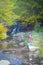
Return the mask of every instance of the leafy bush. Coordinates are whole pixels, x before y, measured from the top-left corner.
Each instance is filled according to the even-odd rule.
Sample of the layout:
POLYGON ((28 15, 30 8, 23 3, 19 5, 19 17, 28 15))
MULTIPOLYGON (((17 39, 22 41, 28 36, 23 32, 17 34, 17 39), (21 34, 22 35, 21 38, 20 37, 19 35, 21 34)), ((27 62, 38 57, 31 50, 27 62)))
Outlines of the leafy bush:
POLYGON ((40 32, 43 32, 43 29, 40 29, 40 32))
POLYGON ((34 30, 37 32, 41 31, 40 30, 40 24, 38 23, 36 23, 34 27, 34 30))

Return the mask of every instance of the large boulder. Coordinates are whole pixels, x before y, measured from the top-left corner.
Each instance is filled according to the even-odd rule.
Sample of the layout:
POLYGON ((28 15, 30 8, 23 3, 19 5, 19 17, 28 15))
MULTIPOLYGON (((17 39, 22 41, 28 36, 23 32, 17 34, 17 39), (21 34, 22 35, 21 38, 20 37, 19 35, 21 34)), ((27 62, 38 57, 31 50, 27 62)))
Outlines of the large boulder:
POLYGON ((23 45, 25 40, 25 33, 23 32, 15 34, 13 36, 13 42, 14 40, 16 44, 18 44, 23 45), (23 42, 23 43, 22 44, 22 42, 23 42))
POLYGON ((1 60, 0 63, 0 65, 10 65, 10 62, 7 60, 1 60))

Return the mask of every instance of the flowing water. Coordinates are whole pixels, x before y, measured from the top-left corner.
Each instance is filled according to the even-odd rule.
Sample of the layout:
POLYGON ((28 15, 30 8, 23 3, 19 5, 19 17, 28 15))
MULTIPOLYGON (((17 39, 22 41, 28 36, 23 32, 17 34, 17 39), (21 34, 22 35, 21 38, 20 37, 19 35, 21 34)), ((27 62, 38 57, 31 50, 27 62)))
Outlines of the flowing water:
POLYGON ((4 54, 2 49, 1 51, 0 49, 0 60, 8 60, 11 64, 12 65, 22 65, 23 61, 24 62, 23 58, 19 58, 9 54, 9 55, 4 54))

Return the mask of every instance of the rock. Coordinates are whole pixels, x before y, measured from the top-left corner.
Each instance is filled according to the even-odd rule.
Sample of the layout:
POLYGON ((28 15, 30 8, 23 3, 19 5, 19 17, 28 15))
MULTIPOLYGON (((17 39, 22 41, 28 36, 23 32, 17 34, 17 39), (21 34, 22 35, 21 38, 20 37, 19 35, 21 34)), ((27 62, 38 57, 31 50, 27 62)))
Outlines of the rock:
POLYGON ((7 60, 1 60, 0 63, 0 65, 10 65, 10 62, 7 60))
POLYGON ((24 42, 20 42, 22 43, 19 43, 19 45, 24 46, 24 42))
POLYGON ((19 58, 15 56, 9 54, 8 56, 8 54, 4 54, 3 51, 4 50, 0 51, 0 58, 1 62, 0 60, 0 65, 23 65, 21 64, 25 61, 24 60, 23 58, 19 58))
POLYGON ((41 64, 43 64, 43 60, 42 59, 41 64))
POLYGON ((24 45, 25 37, 25 33, 23 32, 15 34, 13 36, 13 41, 15 41, 15 42, 14 46, 15 44, 23 46, 24 45))
POLYGON ((29 46, 30 51, 34 51, 39 49, 39 47, 31 46, 29 46))

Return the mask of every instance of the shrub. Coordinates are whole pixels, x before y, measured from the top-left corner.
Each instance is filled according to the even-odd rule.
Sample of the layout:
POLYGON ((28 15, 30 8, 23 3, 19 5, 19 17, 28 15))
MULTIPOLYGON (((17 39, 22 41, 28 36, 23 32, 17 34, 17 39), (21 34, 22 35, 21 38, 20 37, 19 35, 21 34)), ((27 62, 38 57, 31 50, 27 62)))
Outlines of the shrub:
POLYGON ((37 32, 41 31, 40 30, 40 24, 38 23, 36 23, 34 27, 34 30, 37 32))

